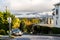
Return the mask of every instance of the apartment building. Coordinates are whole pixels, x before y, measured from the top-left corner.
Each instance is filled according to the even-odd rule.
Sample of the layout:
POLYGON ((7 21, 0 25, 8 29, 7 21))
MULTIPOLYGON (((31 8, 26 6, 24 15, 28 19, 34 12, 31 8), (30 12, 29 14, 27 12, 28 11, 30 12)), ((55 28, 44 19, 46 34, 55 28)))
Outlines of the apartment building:
POLYGON ((54 23, 54 27, 60 27, 60 3, 58 3, 54 5, 55 7, 53 10, 53 15, 54 23))

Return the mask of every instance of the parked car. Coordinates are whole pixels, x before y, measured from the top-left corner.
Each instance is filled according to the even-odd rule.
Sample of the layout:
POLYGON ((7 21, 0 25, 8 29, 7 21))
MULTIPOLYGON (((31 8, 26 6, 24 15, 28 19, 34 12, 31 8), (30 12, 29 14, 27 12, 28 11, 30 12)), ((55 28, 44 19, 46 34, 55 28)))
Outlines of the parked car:
POLYGON ((12 35, 18 36, 22 36, 23 32, 22 34, 21 30, 17 29, 12 29, 12 35))

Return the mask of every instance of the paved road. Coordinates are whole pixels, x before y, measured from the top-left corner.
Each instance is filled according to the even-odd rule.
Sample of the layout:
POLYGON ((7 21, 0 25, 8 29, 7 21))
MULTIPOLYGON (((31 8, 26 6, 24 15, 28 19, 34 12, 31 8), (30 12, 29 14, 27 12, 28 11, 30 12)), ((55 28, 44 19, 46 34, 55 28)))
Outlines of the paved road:
MULTIPOLYGON (((23 36, 18 36, 13 39, 13 38, 11 39, 10 40, 60 40, 60 37, 54 37, 55 36, 23 35, 23 36)), ((8 40, 9 40, 9 39, 8 40)))

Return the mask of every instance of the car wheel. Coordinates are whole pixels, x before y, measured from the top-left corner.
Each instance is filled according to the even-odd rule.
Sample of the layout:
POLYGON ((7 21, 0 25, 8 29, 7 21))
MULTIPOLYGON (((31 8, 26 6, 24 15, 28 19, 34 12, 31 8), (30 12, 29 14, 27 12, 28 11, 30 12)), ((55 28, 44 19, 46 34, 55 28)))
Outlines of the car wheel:
POLYGON ((18 35, 21 36, 23 35, 18 35))

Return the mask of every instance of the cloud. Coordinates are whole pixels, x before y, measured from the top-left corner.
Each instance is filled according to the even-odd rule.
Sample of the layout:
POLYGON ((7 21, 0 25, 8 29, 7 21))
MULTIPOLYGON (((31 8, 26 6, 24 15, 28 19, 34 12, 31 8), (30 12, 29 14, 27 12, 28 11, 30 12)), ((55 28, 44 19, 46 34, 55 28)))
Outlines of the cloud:
POLYGON ((44 11, 51 11, 54 8, 54 4, 60 1, 59 0, 42 0, 42 2, 38 0, 36 0, 39 1, 39 2, 36 3, 36 4, 34 4, 32 9, 36 11, 44 12, 44 11), (41 3, 40 2, 41 2, 41 3))
MULTIPOLYGON (((60 1, 59 0, 5 0, 5 1, 2 1, 4 3, 5 2, 4 6, 6 6, 7 5, 9 8, 11 8, 12 10, 19 10, 22 11, 22 10, 25 10, 25 11, 40 11, 40 12, 44 12, 44 11, 51 11, 52 8, 54 8, 53 4, 54 4, 60 1)), ((0 2, 1 2, 1 1, 0 2)), ((1 5, 2 5, 2 4, 1 5)))

